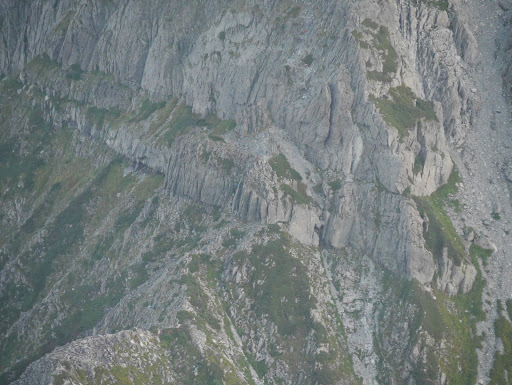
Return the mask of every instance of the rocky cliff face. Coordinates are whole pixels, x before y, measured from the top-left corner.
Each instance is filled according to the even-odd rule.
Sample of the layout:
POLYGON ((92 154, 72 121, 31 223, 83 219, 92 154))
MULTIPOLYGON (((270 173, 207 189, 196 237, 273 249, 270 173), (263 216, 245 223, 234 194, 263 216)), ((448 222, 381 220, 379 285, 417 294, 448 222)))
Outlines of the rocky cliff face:
POLYGON ((506 1, 478 3, 471 0, 335 1, 104 1, 0 1, 0 76, 0 182, 2 187, 0 217, 4 231, 0 236, 1 382, 71 384, 105 383, 348 384, 497 383, 512 371, 507 365, 508 317, 503 306, 512 292, 503 278, 510 269, 510 185, 508 67, 509 5, 506 1))

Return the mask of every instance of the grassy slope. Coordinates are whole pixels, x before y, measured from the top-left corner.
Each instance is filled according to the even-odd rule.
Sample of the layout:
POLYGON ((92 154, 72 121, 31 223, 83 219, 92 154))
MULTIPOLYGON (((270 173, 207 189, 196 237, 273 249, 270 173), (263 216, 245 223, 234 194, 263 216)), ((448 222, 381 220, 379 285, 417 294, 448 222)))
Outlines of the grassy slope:
MULTIPOLYGON (((244 344, 235 356, 226 357, 226 347, 219 343, 219 335, 226 335, 236 346, 233 329, 247 326, 233 320, 224 300, 225 288, 219 285, 224 262, 247 234, 244 230, 232 228, 219 255, 206 255, 198 252, 205 244, 209 229, 221 229, 226 225, 219 208, 205 207, 191 203, 175 208, 178 215, 173 220, 159 221, 154 214, 159 210, 169 211, 167 195, 158 191, 163 184, 163 176, 138 173, 129 170, 129 163, 98 143, 85 143, 82 148, 83 157, 76 154, 77 133, 67 127, 56 127, 43 110, 44 95, 36 91, 31 95, 16 92, 22 85, 11 79, 1 84, 3 126, 0 131, 0 182, 2 189, 0 219, 6 230, 0 234, 0 268, 16 259, 15 274, 9 276, 1 290, 0 383, 16 378, 29 363, 58 346, 85 335, 102 322, 111 308, 116 307, 130 318, 120 317, 106 326, 109 332, 138 326, 139 318, 149 307, 160 314, 152 329, 156 332, 163 327, 162 344, 185 383, 196 383, 195 368, 202 383, 253 384, 251 365, 261 378, 270 370, 257 356, 247 336, 242 338, 244 344), (154 302, 138 292, 172 260, 179 264, 178 273, 166 283, 172 296, 168 303, 154 302), (34 339, 31 333, 6 333, 24 311, 30 311, 29 329, 41 328, 41 334, 34 339), (192 307, 191 312, 178 312, 178 328, 168 328, 174 316, 170 309, 182 289, 192 307), (207 350, 201 354, 189 337, 192 329, 200 329, 207 337, 207 350), (8 210, 20 196, 25 199, 20 222, 14 221, 8 210), (59 308, 48 307, 43 300, 49 293, 59 308), (188 252, 191 256, 187 274, 183 263, 188 252), (19 115, 26 116, 23 129, 10 130, 20 126, 19 115)), ((250 262, 257 271, 270 273, 262 287, 250 293, 255 300, 253 309, 259 317, 267 317, 276 324, 281 338, 270 353, 296 370, 305 366, 306 373, 327 384, 347 376, 354 377, 351 362, 338 338, 310 317, 309 310, 314 305, 305 268, 296 255, 289 252, 290 240, 284 234, 266 244, 254 245, 250 262), (318 356, 306 354, 302 342, 312 333, 317 344, 329 344, 330 350, 318 356), (295 352, 279 353, 289 341, 295 346, 295 352), (261 262, 265 259, 277 264, 277 270, 271 270, 261 262)), ((220 138, 235 127, 234 121, 222 121, 213 116, 201 119, 188 107, 174 99, 164 103, 155 103, 143 98, 135 110, 105 109, 52 97, 54 107, 63 112, 70 103, 82 109, 85 118, 100 130, 108 126, 137 125, 150 121, 148 134, 164 138, 164 145, 171 145, 178 136, 197 126, 204 127, 209 135, 220 138)), ((43 57, 31 62, 32 70, 50 78, 58 73, 59 66, 43 57)), ((113 81, 101 75, 79 72, 76 68, 66 78, 68 82, 113 81)), ((136 370, 118 368, 102 375, 114 377, 122 384, 128 376, 143 381, 145 377, 136 370)), ((294 182, 300 183, 300 176, 285 159, 277 159, 275 166, 294 182)), ((231 159, 217 159, 217 163, 228 173, 234 166, 231 159)), ((73 378, 86 381, 83 373, 74 373, 73 378)))

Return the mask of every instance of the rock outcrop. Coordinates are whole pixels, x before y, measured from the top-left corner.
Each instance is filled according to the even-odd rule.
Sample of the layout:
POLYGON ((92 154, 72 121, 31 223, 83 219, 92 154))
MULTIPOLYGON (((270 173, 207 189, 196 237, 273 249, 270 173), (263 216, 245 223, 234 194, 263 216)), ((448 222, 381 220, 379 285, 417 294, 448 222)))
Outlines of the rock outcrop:
MULTIPOLYGON (((0 130, 1 222, 6 234, 0 237, 0 292, 6 316, 0 319, 3 379, 28 385, 39 375, 43 383, 85 383, 101 371, 106 381, 140 380, 143 372, 151 372, 148 383, 179 381, 180 370, 193 382, 212 380, 229 383, 354 383, 360 376, 364 384, 474 381, 476 373, 459 369, 452 357, 473 363, 478 345, 474 330, 480 313, 457 298, 480 298, 485 270, 474 247, 503 251, 507 242, 492 236, 500 227, 487 221, 508 218, 510 202, 502 195, 493 199, 484 223, 466 206, 475 132, 488 115, 494 131, 503 126, 498 110, 489 115, 489 97, 480 93, 475 67, 484 57, 491 57, 472 23, 465 1, 402 0, 397 2, 366 1, 173 1, 0 1, 0 78, 0 130), (465 218, 478 234, 489 235, 463 241, 459 234, 468 233, 465 218), (472 337, 462 353, 455 349, 469 333, 472 337), (452 317, 460 317, 460 328, 451 331, 452 317), (136 352, 123 353, 136 336, 136 352), (155 373, 152 367, 163 362, 170 366, 155 373)), ((492 160, 503 179, 511 181, 509 160, 492 160)), ((503 64, 503 79, 508 84, 510 70, 503 64)), ((502 3, 500 17, 507 17, 508 5, 502 3)))
POLYGON ((177 374, 171 370, 171 364, 165 356, 161 354, 160 340, 151 333, 138 330, 124 331, 117 334, 86 338, 57 349, 40 360, 29 366, 19 380, 14 384, 55 383, 81 383, 89 381, 100 381, 113 382, 133 378, 137 381, 143 380, 149 383, 164 382, 176 382, 178 378, 177 374))

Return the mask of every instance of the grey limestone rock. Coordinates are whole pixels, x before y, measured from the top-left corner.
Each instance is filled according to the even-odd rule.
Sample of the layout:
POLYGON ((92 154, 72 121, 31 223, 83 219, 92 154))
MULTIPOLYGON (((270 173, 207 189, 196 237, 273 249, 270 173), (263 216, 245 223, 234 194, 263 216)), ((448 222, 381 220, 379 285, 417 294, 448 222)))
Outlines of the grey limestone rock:
MULTIPOLYGON (((158 337, 133 327, 179 328, 184 325, 200 355, 219 357, 242 378, 250 377, 257 383, 270 378, 289 383, 308 383, 314 375, 320 378, 352 354, 356 368, 336 383, 349 383, 359 374, 366 385, 376 383, 379 354, 372 344, 378 340, 387 355, 393 339, 399 341, 400 361, 392 371, 402 373, 389 383, 415 383, 412 374, 419 363, 428 363, 427 346, 444 351, 432 342, 432 331, 420 330, 418 342, 409 347, 409 320, 418 310, 414 304, 398 310, 380 308, 397 287, 384 287, 384 272, 419 285, 418 292, 434 302, 431 285, 451 296, 469 293, 479 273, 466 257, 458 265, 446 252, 436 261, 427 241, 428 218, 418 209, 418 199, 433 199, 457 168, 465 178, 472 176, 464 150, 480 113, 488 108, 481 87, 471 78, 482 51, 467 14, 465 2, 401 1, 231 1, 35 0, 31 2, 0 0, 0 71, 15 88, 10 96, 34 102, 25 116, 12 117, 6 139, 29 129, 36 113, 51 126, 50 133, 69 128, 73 152, 98 166, 118 156, 131 165, 122 171, 142 184, 152 175, 163 181, 159 190, 147 199, 141 187, 96 199, 83 211, 87 214, 107 201, 118 202, 96 229, 91 224, 77 240, 76 254, 69 253, 103 279, 101 293, 108 292, 110 280, 126 293, 83 333, 96 334, 54 350, 28 367, 17 383, 30 385, 38 375, 43 383, 50 383, 53 376, 67 375, 71 384, 83 371, 89 376, 96 368, 141 362, 132 356, 158 351, 158 337), (299 318, 309 321, 300 344, 284 343, 279 310, 300 307, 307 297, 317 302, 299 318), (284 261, 294 268, 288 275, 303 280, 292 291, 296 298, 288 299, 289 287, 279 288, 277 303, 264 290, 272 277, 272 268, 284 261), (128 355, 115 356, 115 343, 128 348, 137 335, 138 343, 128 355), (349 249, 351 261, 345 272, 338 263, 349 249), (338 315, 352 335, 340 338, 338 315), (390 336, 376 318, 377 309, 391 328, 390 336), (211 281, 212 269, 220 270, 218 281, 211 281), (264 247, 277 247, 286 241, 284 248, 268 252, 264 247), (109 334, 115 327, 132 331, 109 334), (63 362, 72 356, 72 371, 63 362), (261 296, 270 310, 256 303, 261 296), (85 261, 94 250, 97 260, 85 261), (135 204, 139 193, 146 201, 135 204)), ((9 335, 40 346, 46 337, 34 327, 39 316, 55 329, 64 319, 53 317, 68 308, 59 290, 69 275, 62 273, 39 303, 10 324, 9 335)), ((50 185, 44 195, 8 201, 0 218, 12 234, 34 225, 29 220, 52 191, 50 185)), ((47 220, 21 250, 37 250, 60 212, 51 210, 47 220)), ((0 290, 15 278, 23 283, 23 270, 13 256, 0 275, 0 290)), ((453 216, 455 235, 462 234, 462 215, 436 200, 444 226, 453 216)), ((466 239, 486 249, 498 250, 492 241, 468 233, 466 239)), ((506 217, 509 212, 504 200, 494 199, 492 211, 506 217)), ((500 162, 500 172, 512 183, 512 167, 500 162)), ((445 385, 450 374, 439 372, 433 382, 445 385)), ((160 373, 167 382, 177 380, 171 368, 160 373)), ((96 192, 92 182, 78 193, 96 192)), ((504 65, 504 80, 508 82, 512 71, 504 65)), ((22 177, 13 187, 24 188, 22 177)), ((159 358, 150 354, 149 366, 159 358)), ((26 155, 24 141, 18 154, 26 155)), ((456 199, 451 192, 444 200, 456 199)))
POLYGON ((456 295, 460 292, 465 294, 471 290, 477 275, 476 268, 464 261, 457 265, 451 260, 447 256, 446 250, 444 250, 442 259, 441 259, 440 264, 439 275, 437 279, 437 286, 451 296, 456 295))

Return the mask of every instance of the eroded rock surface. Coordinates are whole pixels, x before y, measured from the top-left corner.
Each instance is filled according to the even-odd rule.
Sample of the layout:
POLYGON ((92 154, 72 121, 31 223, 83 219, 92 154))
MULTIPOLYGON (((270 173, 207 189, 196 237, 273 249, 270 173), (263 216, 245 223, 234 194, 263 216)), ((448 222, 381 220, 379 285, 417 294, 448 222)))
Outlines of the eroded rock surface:
POLYGON ((488 379, 498 341, 492 330, 497 302, 512 294, 504 277, 510 270, 510 133, 508 44, 510 3, 502 2, 403 0, 396 2, 366 1, 200 1, 1 1, 0 98, 0 179, 1 185, 0 292, 2 300, 0 370, 3 382, 31 383, 40 376, 42 383, 132 382, 137 383, 358 383, 468 383, 488 379), (137 349, 125 354, 133 339, 137 349))

